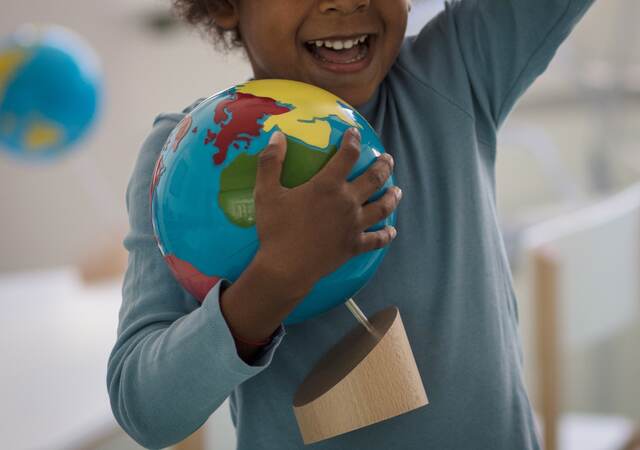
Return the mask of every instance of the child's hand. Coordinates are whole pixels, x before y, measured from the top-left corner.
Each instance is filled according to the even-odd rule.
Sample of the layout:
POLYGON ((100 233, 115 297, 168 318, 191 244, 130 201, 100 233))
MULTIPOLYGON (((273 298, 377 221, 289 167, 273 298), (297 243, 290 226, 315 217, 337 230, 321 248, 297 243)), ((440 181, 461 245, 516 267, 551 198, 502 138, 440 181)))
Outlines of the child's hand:
POLYGON ((393 170, 393 158, 385 153, 361 175, 349 183, 347 178, 360 155, 360 134, 353 128, 344 133, 340 149, 312 179, 294 188, 287 188, 281 185, 280 178, 286 151, 286 139, 281 132, 274 133, 268 146, 260 154, 254 193, 257 231, 261 243, 257 256, 279 274, 279 280, 288 280, 296 292, 304 292, 310 289, 320 278, 336 269, 352 257, 364 252, 380 248, 388 244, 397 235, 394 227, 388 227, 372 232, 363 231, 390 215, 397 206, 400 199, 400 188, 392 187, 376 201, 362 206, 366 201, 383 186, 393 170))

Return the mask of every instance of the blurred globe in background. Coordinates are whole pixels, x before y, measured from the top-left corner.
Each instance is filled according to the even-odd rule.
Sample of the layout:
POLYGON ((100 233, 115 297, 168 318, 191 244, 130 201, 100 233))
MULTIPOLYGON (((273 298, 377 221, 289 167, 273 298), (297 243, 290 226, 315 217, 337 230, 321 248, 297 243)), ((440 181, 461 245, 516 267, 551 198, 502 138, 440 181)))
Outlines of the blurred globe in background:
POLYGON ((26 25, 0 41, 0 148, 17 157, 30 160, 51 160, 67 151, 85 134, 96 117, 101 99, 102 80, 98 58, 92 49, 77 34, 58 26, 37 27, 33 25, 26 25))
MULTIPOLYGON (((272 133, 280 129, 287 137, 287 152, 281 179, 283 186, 293 187, 308 181, 338 150, 344 131, 350 127, 358 127, 362 136, 360 157, 347 179, 351 180, 361 174, 384 150, 374 130, 357 111, 329 92, 308 84, 285 80, 256 80, 239 85, 214 95, 201 103, 177 125, 168 138, 157 160, 150 189, 153 227, 162 254, 177 280, 200 302, 220 278, 235 281, 251 261, 259 247, 253 198, 258 155, 266 146, 272 133)), ((286 320, 287 324, 300 322, 344 302, 362 288, 374 273, 387 251, 387 247, 355 256, 329 275, 322 278, 286 320)), ((369 230, 376 230, 395 223, 396 211, 369 230)), ((391 176, 385 184, 369 201, 379 198, 394 183, 391 176)))

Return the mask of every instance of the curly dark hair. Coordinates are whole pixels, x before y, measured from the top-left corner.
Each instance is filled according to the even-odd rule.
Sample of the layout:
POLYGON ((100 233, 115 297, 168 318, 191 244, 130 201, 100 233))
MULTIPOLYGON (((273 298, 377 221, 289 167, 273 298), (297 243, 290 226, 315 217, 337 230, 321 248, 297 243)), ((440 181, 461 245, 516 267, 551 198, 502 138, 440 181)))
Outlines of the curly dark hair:
POLYGON ((220 27, 214 20, 211 14, 211 11, 219 10, 225 7, 225 0, 171 0, 174 13, 177 17, 194 26, 211 39, 215 47, 225 52, 244 48, 239 29, 227 30, 220 27))

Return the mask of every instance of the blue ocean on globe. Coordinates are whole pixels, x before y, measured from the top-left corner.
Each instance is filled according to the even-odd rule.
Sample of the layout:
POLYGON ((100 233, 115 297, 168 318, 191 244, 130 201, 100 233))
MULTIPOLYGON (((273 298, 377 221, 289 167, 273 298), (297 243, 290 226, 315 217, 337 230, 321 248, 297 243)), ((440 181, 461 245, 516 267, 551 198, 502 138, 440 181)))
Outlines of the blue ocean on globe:
MULTIPOLYGON (((348 179, 352 180, 364 172, 384 149, 374 130, 358 112, 329 92, 307 84, 284 80, 255 80, 227 89, 205 100, 180 122, 170 135, 157 161, 149 193, 154 231, 161 253, 177 280, 200 302, 221 277, 234 282, 249 264, 259 248, 253 199, 258 154, 265 148, 271 135, 278 129, 287 135, 287 151, 281 181, 284 186, 294 187, 310 179, 338 149, 344 132, 348 127, 356 126, 361 132, 361 154, 348 179)), ((374 274, 388 249, 387 247, 358 255, 318 281, 311 291, 285 320, 285 325, 298 323, 343 303, 358 292, 374 274)), ((376 230, 388 225, 395 225, 396 211, 368 230, 376 230)), ((378 199, 394 183, 391 176, 381 189, 368 200, 378 199)))
POLYGON ((98 59, 94 51, 75 33, 62 27, 51 25, 43 27, 25 25, 0 41, 0 148, 15 157, 32 161, 51 161, 73 148, 79 139, 85 135, 95 120, 99 110, 103 83, 98 59))

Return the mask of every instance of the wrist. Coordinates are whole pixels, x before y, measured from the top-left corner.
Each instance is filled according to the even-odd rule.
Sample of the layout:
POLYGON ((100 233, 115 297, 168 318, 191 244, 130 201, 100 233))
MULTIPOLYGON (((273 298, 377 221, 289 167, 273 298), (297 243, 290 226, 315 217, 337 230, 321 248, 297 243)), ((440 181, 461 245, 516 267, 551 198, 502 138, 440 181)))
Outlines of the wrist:
POLYGON ((247 269, 247 275, 254 277, 259 284, 270 286, 273 290, 274 297, 283 302, 296 304, 306 296, 311 291, 316 280, 313 280, 305 274, 296 273, 277 263, 278 259, 271 256, 262 251, 258 250, 254 258, 247 269))
POLYGON ((232 333, 248 343, 260 343, 269 338, 300 301, 311 289, 302 283, 293 282, 288 275, 272 265, 267 257, 260 255, 253 260, 236 280, 220 294, 220 306, 224 317, 232 333))

